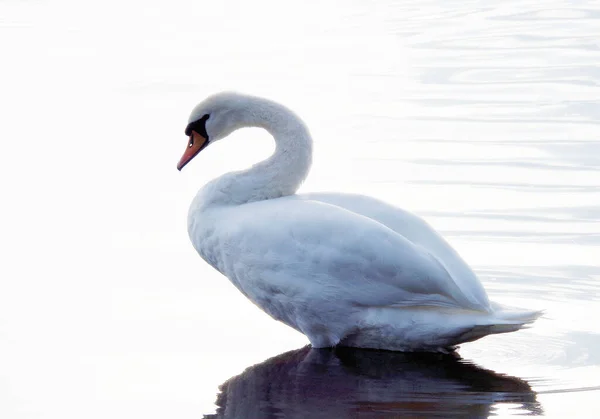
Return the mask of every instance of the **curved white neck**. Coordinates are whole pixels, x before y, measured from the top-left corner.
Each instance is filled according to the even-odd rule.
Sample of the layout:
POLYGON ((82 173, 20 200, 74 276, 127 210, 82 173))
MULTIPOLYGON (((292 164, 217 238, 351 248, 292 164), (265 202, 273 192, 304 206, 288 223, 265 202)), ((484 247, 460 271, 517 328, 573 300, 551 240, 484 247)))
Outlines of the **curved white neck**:
POLYGON ((312 160, 312 140, 306 126, 293 112, 279 104, 260 98, 250 98, 236 110, 239 123, 236 129, 247 127, 260 127, 268 131, 273 137, 276 143, 275 153, 267 159, 246 170, 228 173, 210 182, 199 191, 197 198, 197 205, 203 208, 218 205, 238 205, 251 202, 276 198, 294 194, 308 174, 312 160))

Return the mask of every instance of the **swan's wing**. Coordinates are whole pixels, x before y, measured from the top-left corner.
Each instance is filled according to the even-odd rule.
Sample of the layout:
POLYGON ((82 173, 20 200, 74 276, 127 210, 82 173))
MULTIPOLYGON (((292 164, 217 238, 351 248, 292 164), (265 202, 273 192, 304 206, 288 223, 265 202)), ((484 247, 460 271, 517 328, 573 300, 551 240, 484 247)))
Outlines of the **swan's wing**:
POLYGON ((438 260, 428 252, 378 222, 335 206, 313 201, 303 201, 283 198, 216 210, 209 216, 217 218, 215 233, 211 235, 195 233, 192 223, 190 234, 198 251, 249 296, 258 289, 265 289, 272 293, 282 293, 299 300, 329 299, 333 301, 343 300, 350 304, 361 306, 393 306, 416 305, 451 306, 475 309, 487 309, 476 302, 469 299, 438 260))
POLYGON ((298 199, 307 199, 331 204, 372 219, 386 226, 415 244, 421 246, 435 257, 441 263, 464 293, 472 300, 486 307, 490 304, 487 294, 477 276, 470 267, 455 250, 436 230, 420 217, 412 213, 372 197, 357 194, 321 192, 297 195, 298 199))

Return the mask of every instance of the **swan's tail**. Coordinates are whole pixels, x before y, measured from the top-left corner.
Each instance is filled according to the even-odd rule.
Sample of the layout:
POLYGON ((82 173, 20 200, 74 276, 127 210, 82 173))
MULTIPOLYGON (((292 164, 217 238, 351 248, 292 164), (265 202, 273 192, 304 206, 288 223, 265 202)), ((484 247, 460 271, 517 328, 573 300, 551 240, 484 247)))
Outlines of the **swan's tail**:
POLYGON ((513 322, 521 324, 523 327, 533 322, 543 314, 543 310, 541 311, 523 310, 523 309, 505 306, 492 302, 491 305, 494 312, 494 317, 504 322, 513 322))
POLYGON ((531 311, 504 306, 496 303, 491 303, 493 312, 478 324, 463 333, 456 338, 462 342, 471 342, 487 335, 494 334, 513 332, 527 327, 543 314, 543 311, 531 311))

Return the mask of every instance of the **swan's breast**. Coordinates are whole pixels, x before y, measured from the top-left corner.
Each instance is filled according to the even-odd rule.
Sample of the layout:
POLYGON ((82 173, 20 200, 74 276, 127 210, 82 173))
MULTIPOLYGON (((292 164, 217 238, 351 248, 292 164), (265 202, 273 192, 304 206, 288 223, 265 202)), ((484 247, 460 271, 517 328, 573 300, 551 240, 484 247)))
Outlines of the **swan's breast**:
POLYGON ((269 254, 257 255, 253 258, 248 257, 252 253, 252 237, 245 233, 245 224, 236 218, 236 214, 240 209, 232 206, 204 211, 190 211, 188 223, 188 232, 194 247, 201 257, 210 265, 228 278, 243 294, 273 317, 296 328, 291 301, 295 298, 297 292, 291 284, 280 283, 275 286, 270 281, 263 281, 265 277, 279 277, 285 269, 285 262, 276 263, 269 254), (269 265, 269 271, 264 271, 265 265, 269 265))

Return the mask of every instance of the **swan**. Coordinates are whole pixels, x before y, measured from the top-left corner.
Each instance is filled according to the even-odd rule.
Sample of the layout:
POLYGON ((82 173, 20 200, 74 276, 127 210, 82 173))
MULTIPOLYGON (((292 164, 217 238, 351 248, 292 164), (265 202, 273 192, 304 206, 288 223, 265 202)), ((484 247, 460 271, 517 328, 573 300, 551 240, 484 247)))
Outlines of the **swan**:
POLYGON ((487 335, 515 331, 533 322, 541 312, 507 307, 491 302, 476 275, 453 248, 431 227, 418 216, 366 196, 329 193, 295 194, 309 172, 312 159, 312 139, 304 122, 289 109, 268 99, 232 92, 221 92, 208 97, 192 109, 185 132, 189 138, 185 151, 177 166, 179 171, 207 147, 243 127, 261 127, 273 136, 276 144, 275 151, 270 157, 246 170, 227 173, 209 182, 199 190, 192 202, 188 215, 188 231, 191 242, 202 259, 230 280, 239 291, 270 316, 304 334, 315 348, 343 346, 401 351, 449 352, 461 343, 473 341, 487 335))

